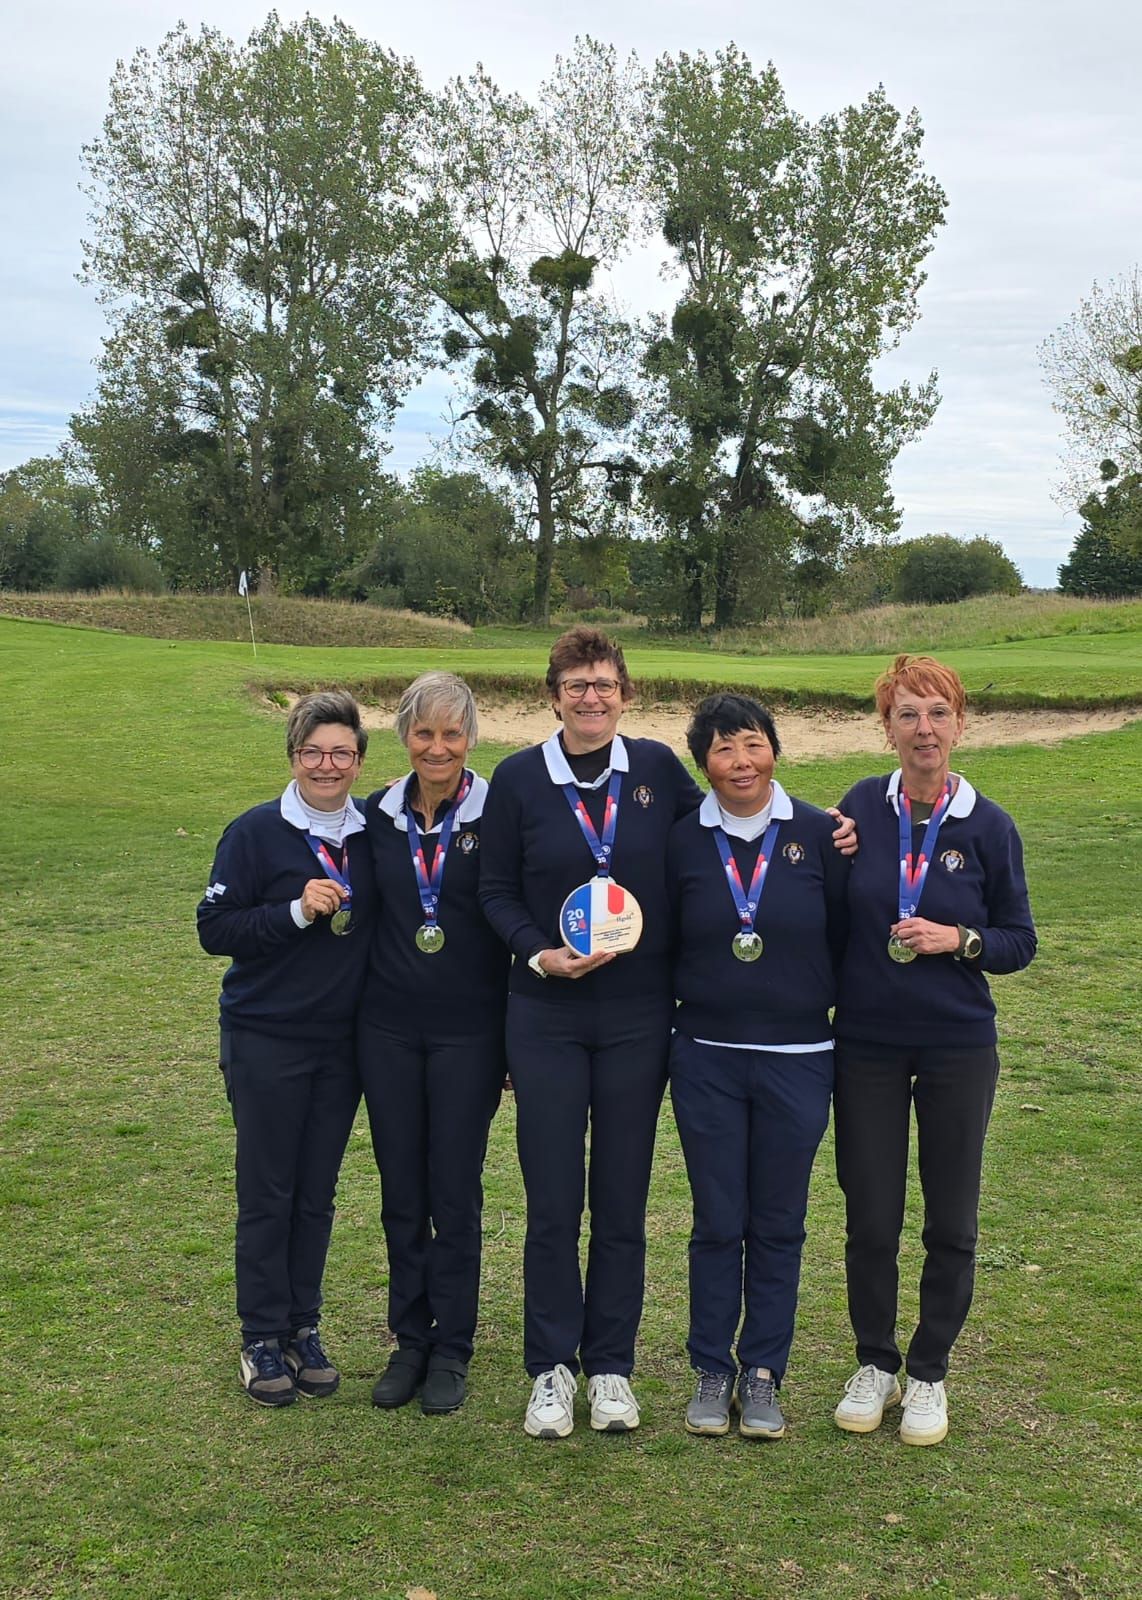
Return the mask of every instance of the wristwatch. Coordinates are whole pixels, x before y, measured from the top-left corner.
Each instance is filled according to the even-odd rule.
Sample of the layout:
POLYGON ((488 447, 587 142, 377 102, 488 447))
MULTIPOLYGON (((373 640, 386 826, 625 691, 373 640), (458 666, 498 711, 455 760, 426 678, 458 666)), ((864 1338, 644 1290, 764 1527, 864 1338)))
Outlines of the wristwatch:
POLYGON ((982 954, 983 943, 981 934, 976 930, 959 925, 960 944, 955 959, 962 959, 975 960, 982 954))

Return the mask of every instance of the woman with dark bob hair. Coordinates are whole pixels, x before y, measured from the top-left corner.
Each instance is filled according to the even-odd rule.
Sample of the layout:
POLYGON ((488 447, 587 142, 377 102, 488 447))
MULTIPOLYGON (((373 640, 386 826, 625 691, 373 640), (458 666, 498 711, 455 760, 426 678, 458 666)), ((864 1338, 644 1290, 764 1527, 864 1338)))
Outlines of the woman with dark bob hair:
POLYGON ((670 1060, 671 1094, 693 1196, 688 1351, 698 1379, 684 1422, 692 1434, 725 1435, 735 1406, 742 1436, 752 1439, 779 1440, 786 1428, 778 1396, 792 1342, 811 1168, 828 1120, 833 1083, 833 1044, 829 1013, 835 998, 835 967, 845 943, 848 865, 833 847, 834 818, 787 794, 773 774, 781 748, 773 717, 755 700, 739 694, 715 694, 699 703, 687 733, 690 752, 711 786, 700 807, 673 826, 665 869, 675 932, 674 991, 678 1001, 670 1060))
POLYGON ((287 722, 286 748, 293 778, 280 797, 241 814, 223 833, 197 917, 200 942, 208 953, 232 958, 222 982, 220 1062, 237 1134, 236 1289, 242 1335, 240 1379, 250 1398, 272 1407, 334 1392, 340 1380, 318 1337, 322 1279, 332 1226, 336 1181, 360 1096, 354 1051, 354 1019, 368 960, 374 893, 364 818, 350 794, 369 741, 355 699, 345 691, 308 694, 296 703, 287 722))
POLYGON ((546 681, 558 727, 547 741, 506 758, 493 774, 484 815, 481 903, 490 922, 514 956, 505 1036, 517 1110, 517 1140, 527 1197, 527 1228, 524 1259, 524 1358, 533 1386, 523 1427, 532 1437, 561 1438, 572 1432, 577 1371, 587 1377, 591 1427, 625 1432, 639 1426, 639 1408, 629 1385, 644 1291, 645 1212, 672 1012, 664 867, 666 842, 672 824, 700 803, 700 791, 671 750, 654 740, 621 738, 617 726, 633 691, 622 650, 596 629, 578 625, 559 637, 551 651, 546 681), (599 914, 612 932, 625 925, 624 952, 590 948, 599 914), (592 1218, 585 1284, 580 1276, 579 1239, 586 1192, 592 1218), (643 929, 634 949, 626 939, 640 909, 643 929), (585 1144, 590 1125, 590 1174, 585 1174, 585 1144))
POLYGON ((899 1437, 907 1445, 936 1445, 949 1431, 944 1383, 950 1352, 972 1302, 983 1147, 998 1076, 995 1009, 985 973, 1012 973, 1028 966, 1037 951, 1019 836, 1011 817, 950 768, 951 754, 964 729, 966 695, 958 674, 930 657, 899 655, 875 685, 878 713, 900 766, 890 775, 861 780, 840 803, 858 823, 861 846, 849 883, 851 931, 839 979, 835 1102, 837 1171, 846 1202, 848 1300, 859 1366, 834 1413, 837 1425, 848 1432, 871 1433, 901 1397, 898 1371, 907 1372, 899 1437), (903 1362, 896 1337, 899 1244, 904 1212, 911 1108, 915 1109, 924 1218, 919 1320, 903 1362))
POLYGON ((358 1024, 358 1059, 382 1190, 382 1217, 389 1263, 389 1325, 398 1345, 373 1390, 374 1404, 389 1409, 405 1405, 420 1390, 422 1413, 442 1416, 463 1404, 477 1319, 481 1254, 482 1172, 489 1126, 499 1102, 505 1072, 504 1023, 509 956, 478 906, 482 816, 488 784, 466 765, 478 733, 475 701, 466 683, 450 673, 430 670, 405 688, 396 711, 395 729, 409 756, 410 774, 368 797, 365 812, 381 906, 358 1024))

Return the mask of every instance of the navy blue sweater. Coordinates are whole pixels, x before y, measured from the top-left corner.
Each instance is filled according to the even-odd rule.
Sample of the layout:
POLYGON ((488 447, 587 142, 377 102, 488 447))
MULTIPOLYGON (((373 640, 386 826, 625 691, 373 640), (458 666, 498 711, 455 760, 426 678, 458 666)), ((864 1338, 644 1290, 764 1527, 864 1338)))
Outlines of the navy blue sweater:
MULTIPOLYGON (((484 814, 480 900, 486 917, 515 956, 509 990, 552 1004, 578 1006, 669 992, 669 915, 664 873, 667 838, 674 822, 700 804, 701 792, 671 749, 655 740, 623 738, 631 769, 623 775, 612 863, 613 880, 634 895, 643 911, 644 927, 638 947, 575 981, 537 978, 526 963, 538 949, 560 948, 559 915, 565 897, 595 874, 595 862, 562 790, 548 775, 541 746, 531 747, 502 761, 493 775, 484 814)), ((594 790, 579 789, 596 831, 601 830, 606 784, 594 790)))
MULTIPOLYGON (((840 801, 840 809, 856 821, 861 845, 849 880, 850 935, 840 975, 835 1030, 838 1038, 909 1046, 923 1044, 969 1048, 996 1042, 995 1008, 984 972, 1000 974, 1021 970, 1033 960, 1037 942, 1029 904, 1020 838, 1010 817, 997 805, 977 793, 968 815, 956 815, 956 801, 938 831, 934 854, 916 914, 935 923, 973 927, 983 936, 982 956, 977 961, 957 960, 952 954, 922 955, 910 964, 898 965, 886 953, 890 927, 898 920, 899 844, 897 811, 888 797, 889 777, 862 779, 840 801)), ((913 855, 920 851, 925 828, 922 823, 913 826, 913 855)))
MULTIPOLYGON (((480 911, 477 895, 482 857, 482 818, 476 817, 455 825, 445 863, 437 920, 445 935, 445 945, 433 955, 417 950, 414 937, 424 918, 409 850, 408 834, 379 808, 387 790, 379 790, 366 801, 364 813, 373 856, 375 885, 382 904, 373 934, 369 971, 360 1007, 363 1020, 434 1039, 450 1040, 477 1032, 501 1032, 506 1007, 509 953, 480 911)), ((423 837, 426 862, 430 869, 439 834, 423 837)), ((433 820, 439 822, 448 805, 446 801, 433 820)))
MULTIPOLYGON (((819 809, 794 799, 792 819, 781 821, 754 925, 764 942, 763 956, 749 964, 736 959, 731 942, 741 926, 714 835, 695 812, 678 823, 670 834, 667 857, 667 887, 673 911, 676 941, 673 988, 679 1003, 674 1026, 689 1037, 733 1044, 813 1044, 832 1038, 828 1013, 835 1000, 835 967, 846 942, 848 861, 833 848, 834 820, 819 809)), ((749 885, 763 838, 748 842, 728 836, 744 885, 749 885)))
MULTIPOLYGON (((315 1038, 350 1037, 367 965, 375 894, 367 835, 360 831, 348 839, 353 931, 340 937, 332 933, 329 917, 320 917, 304 930, 295 924, 290 909, 308 881, 323 873, 302 832, 282 818, 278 799, 247 810, 228 825, 218 845, 207 890, 196 911, 199 940, 208 954, 232 957, 221 986, 220 1017, 222 1029, 249 1029, 277 1036, 315 1038)), ((340 849, 332 849, 334 861, 340 862, 340 849)))

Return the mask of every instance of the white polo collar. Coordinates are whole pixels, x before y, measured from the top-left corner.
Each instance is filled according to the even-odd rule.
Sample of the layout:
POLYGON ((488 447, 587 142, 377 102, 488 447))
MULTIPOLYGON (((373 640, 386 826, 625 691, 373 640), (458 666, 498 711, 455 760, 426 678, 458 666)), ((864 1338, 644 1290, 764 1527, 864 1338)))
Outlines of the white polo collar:
POLYGON ((330 823, 323 827, 318 814, 304 805, 299 792, 296 780, 292 780, 283 793, 280 800, 280 811, 283 819, 293 827, 339 844, 352 835, 365 829, 365 822, 352 797, 348 797, 343 812, 330 814, 330 823))
POLYGON ((570 766, 557 728, 541 747, 549 778, 553 783, 562 786, 570 783, 584 789, 595 790, 608 781, 612 771, 629 772, 629 757, 621 736, 615 735, 611 743, 610 763, 594 782, 581 782, 577 780, 570 766))
POLYGON ((770 821, 786 821, 793 817, 793 808, 791 799, 777 780, 773 779, 771 783, 771 796, 766 808, 753 817, 732 820, 744 824, 740 832, 723 816, 717 794, 712 790, 706 794, 699 809, 699 824, 707 828, 722 827, 724 831, 746 839, 752 839, 764 831, 770 821))
MULTIPOLYGON (((408 788, 415 774, 410 773, 386 790, 378 803, 378 810, 392 821, 398 831, 408 832, 408 820, 405 803, 408 788)), ((487 780, 472 772, 470 789, 456 815, 455 826, 463 826, 481 818, 488 789, 487 780)), ((426 831, 430 834, 439 831, 441 824, 436 824, 426 831)))
MULTIPOLYGON (((961 774, 951 773, 958 781, 957 787, 947 811, 946 815, 950 817, 966 817, 972 812, 978 795, 972 785, 961 774)), ((899 802, 898 798, 902 775, 902 769, 897 768, 890 776, 886 796, 887 800, 899 816, 899 802)))

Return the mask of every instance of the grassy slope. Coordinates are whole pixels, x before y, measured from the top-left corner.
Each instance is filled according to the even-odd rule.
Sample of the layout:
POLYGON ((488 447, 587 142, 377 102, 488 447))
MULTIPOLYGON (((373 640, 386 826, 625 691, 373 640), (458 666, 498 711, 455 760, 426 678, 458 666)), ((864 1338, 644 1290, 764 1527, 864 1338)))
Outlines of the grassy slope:
MULTIPOLYGON (((667 636, 653 640, 660 647, 686 652, 778 656, 811 654, 886 655, 902 649, 940 651, 1062 635, 1137 632, 1142 626, 1142 599, 1107 602, 1075 599, 1034 591, 1014 596, 989 595, 947 605, 892 605, 813 618, 788 618, 695 636, 667 636)), ((406 646, 441 643, 475 652, 491 647, 545 648, 561 622, 544 631, 499 625, 472 630, 462 624, 410 612, 396 612, 364 605, 284 596, 253 597, 251 601, 256 638, 267 643, 347 647, 406 646)), ((136 596, 119 592, 26 594, 0 590, 0 614, 169 639, 249 642, 249 620, 245 602, 236 595, 194 595, 136 596)), ((652 638, 639 618, 606 627, 625 643, 644 645, 652 638)))
MULTIPOLYGON (((398 1597, 422 1583, 447 1600, 818 1596, 1126 1597, 1136 1567, 1137 1267, 1139 968, 1130 863, 1138 858, 1142 727, 1049 750, 995 750, 972 756, 971 777, 1017 815, 1026 841, 1043 952, 1029 973, 998 982, 1005 1064, 989 1147, 978 1303, 957 1352, 952 1382, 953 1436, 940 1450, 905 1451, 888 1431, 863 1441, 838 1434, 829 1413, 850 1363, 840 1262, 842 1218, 825 1148, 815 1175, 799 1332, 787 1388, 790 1436, 781 1448, 689 1439, 679 1427, 684 1395, 686 1185, 675 1135, 665 1115, 652 1200, 648 1304, 638 1370, 646 1424, 633 1440, 577 1435, 553 1449, 526 1442, 519 1427, 527 1385, 518 1363, 523 1205, 513 1154, 510 1102, 496 1121, 488 1164, 485 1313, 469 1408, 450 1420, 373 1412, 367 1388, 383 1360, 384 1268, 367 1134, 359 1123, 347 1159, 328 1282, 328 1336, 346 1375, 336 1399, 275 1415, 252 1408, 236 1388, 231 1306, 232 1134, 212 1057, 218 967, 196 949, 191 916, 222 823, 281 783, 280 726, 244 699, 241 655, 37 628, 3 628, 5 865, 0 1193, 5 1241, 0 1595, 38 1597, 398 1597)), ((782 773, 794 792, 825 802, 868 767, 853 759, 805 764, 782 773)), ((371 747, 372 775, 400 769, 391 735, 371 747)), ((914 1305, 915 1205, 905 1255, 905 1317, 914 1305)))
MULTIPOLYGON (((290 688, 341 682, 368 689, 403 684, 416 672, 434 666, 462 672, 479 692, 520 690, 540 694, 549 636, 486 645, 477 652, 448 645, 415 648, 317 649, 262 645, 255 660, 248 645, 151 640, 0 618, 0 648, 15 662, 31 653, 64 654, 76 672, 132 674, 145 661, 145 671, 190 694, 208 687, 215 693, 241 680, 268 688, 290 688)), ((1128 632, 1067 636, 945 651, 944 658, 961 672, 974 704, 1088 706, 1142 702, 1142 630, 1128 632)), ((871 686, 886 658, 853 656, 752 657, 648 645, 631 652, 631 667, 646 697, 693 697, 714 682, 753 686, 775 699, 841 704, 871 704, 871 686)))

